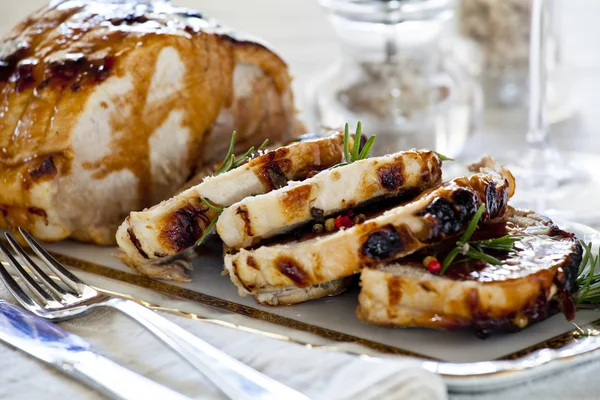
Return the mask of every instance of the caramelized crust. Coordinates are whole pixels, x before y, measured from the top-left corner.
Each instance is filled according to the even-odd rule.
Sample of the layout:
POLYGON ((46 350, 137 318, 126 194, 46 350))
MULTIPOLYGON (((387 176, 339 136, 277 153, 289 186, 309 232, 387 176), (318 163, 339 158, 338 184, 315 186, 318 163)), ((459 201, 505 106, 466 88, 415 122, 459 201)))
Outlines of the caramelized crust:
POLYGON ((147 207, 173 194, 198 167, 222 157, 233 129, 238 133, 238 152, 252 145, 258 145, 267 137, 274 141, 289 138, 303 128, 296 121, 287 67, 281 58, 260 43, 239 35, 194 11, 175 7, 164 1, 65 1, 53 2, 13 29, 0 44, 0 173, 4 177, 0 192, 0 206, 8 210, 0 224, 13 229, 18 221, 39 239, 58 240, 68 236, 104 244, 113 243, 117 225, 129 211, 147 207), (54 179, 32 184, 20 171, 33 170, 49 157, 61 159, 61 168, 55 168, 54 179), (48 216, 46 223, 40 223, 36 215, 28 215, 28 208, 43 209, 48 216))
POLYGON ((346 277, 360 272, 361 268, 370 267, 402 257, 464 230, 480 205, 485 203, 487 211, 482 217, 483 221, 499 218, 505 214, 511 186, 505 178, 493 171, 455 179, 422 193, 417 199, 396 207, 351 228, 299 241, 294 238, 249 250, 242 249, 238 253, 225 255, 225 266, 232 280, 238 286, 240 295, 251 294, 256 297, 261 291, 291 286, 303 287, 346 277))
POLYGON ((495 331, 516 331, 548 317, 561 308, 569 320, 575 315, 571 295, 576 289, 576 277, 583 249, 574 235, 561 230, 549 220, 529 211, 515 210, 510 208, 502 234, 522 236, 523 240, 515 244, 516 252, 505 257, 501 265, 492 265, 480 262, 463 263, 453 266, 442 276, 431 274, 418 261, 402 260, 374 269, 363 269, 361 273, 361 290, 357 315, 364 321, 378 325, 413 326, 447 329, 472 328, 480 336, 484 337, 495 331))

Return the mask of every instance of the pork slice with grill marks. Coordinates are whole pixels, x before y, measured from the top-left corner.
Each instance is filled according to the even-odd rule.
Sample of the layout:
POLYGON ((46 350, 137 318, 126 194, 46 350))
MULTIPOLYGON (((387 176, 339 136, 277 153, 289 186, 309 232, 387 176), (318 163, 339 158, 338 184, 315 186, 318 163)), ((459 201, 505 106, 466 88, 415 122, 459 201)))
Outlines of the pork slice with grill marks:
POLYGON ((238 133, 238 152, 259 144, 267 137, 272 141, 284 141, 295 136, 300 126, 296 119, 287 66, 281 58, 258 41, 237 34, 195 11, 172 6, 168 1, 130 1, 58 0, 29 17, 0 40, 0 228, 24 227, 37 238, 54 241, 69 237, 101 244, 114 244, 116 228, 129 212, 151 206, 173 195, 193 173, 197 166, 215 162, 223 158, 233 129, 238 133))
MULTIPOLYGON (((522 240, 515 243, 516 253, 496 255, 502 259, 502 265, 493 265, 479 261, 462 262, 451 266, 444 275, 432 274, 422 266, 419 259, 402 259, 387 265, 361 270, 361 289, 357 314, 363 320, 371 324, 411 327, 425 327, 441 329, 473 328, 478 335, 484 337, 495 331, 516 331, 546 318, 559 310, 563 311, 569 320, 573 318, 575 310, 571 296, 575 292, 578 267, 582 258, 582 247, 573 234, 563 231, 550 220, 530 211, 509 208, 506 218, 499 222, 482 226, 473 237, 484 239, 506 235, 523 236, 522 240)), ((437 247, 443 256, 444 244, 437 247)))
POLYGON ((285 233, 316 219, 322 222, 324 218, 346 209, 350 209, 367 203, 374 203, 383 199, 410 193, 419 194, 424 190, 437 185, 441 182, 441 161, 437 155, 431 151, 411 150, 380 157, 365 159, 337 168, 321 172, 315 176, 302 182, 294 182, 281 189, 259 196, 246 198, 223 211, 216 225, 218 234, 227 246, 237 248, 248 247, 271 237, 285 233))
MULTIPOLYGON (((268 192, 283 186, 290 180, 302 180, 318 171, 328 168, 342 161, 343 157, 343 134, 336 133, 328 137, 298 142, 272 150, 257 156, 245 164, 228 172, 215 176, 209 176, 197 185, 183 191, 170 199, 143 211, 130 213, 117 231, 117 241, 121 251, 121 259, 129 266, 146 275, 166 279, 186 280, 187 276, 182 268, 176 265, 158 267, 149 265, 147 261, 179 253, 192 246, 196 243, 212 220, 217 217, 218 213, 210 209, 201 201, 201 197, 217 206, 226 207, 246 197, 268 192)), ((351 136, 350 147, 354 143, 351 136)))
MULTIPOLYGON (((316 236, 308 235, 297 239, 294 234, 288 239, 250 249, 242 249, 225 256, 225 266, 232 280, 238 287, 240 295, 250 294, 261 303, 273 305, 286 304, 307 300, 306 292, 309 287, 343 279, 359 272, 363 267, 372 267, 412 253, 431 244, 464 230, 480 205, 486 204, 486 211, 483 216, 484 221, 504 217, 509 197, 514 191, 512 180, 492 171, 458 178, 426 191, 412 201, 391 207, 382 213, 373 215, 364 222, 350 228, 316 236), (300 294, 297 298, 289 294, 294 287, 300 294), (279 296, 282 292, 286 293, 285 299, 279 296)), ((335 292, 339 292, 340 287, 334 284, 335 292)), ((319 290, 319 296, 328 293, 319 290)))

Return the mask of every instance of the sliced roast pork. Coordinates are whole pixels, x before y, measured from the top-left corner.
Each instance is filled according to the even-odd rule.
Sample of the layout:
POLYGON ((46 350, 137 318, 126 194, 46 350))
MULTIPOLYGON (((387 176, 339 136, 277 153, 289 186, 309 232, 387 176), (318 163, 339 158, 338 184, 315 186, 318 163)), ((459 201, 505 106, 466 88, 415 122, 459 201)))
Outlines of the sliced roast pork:
MULTIPOLYGON (((484 221, 504 217, 509 197, 515 191, 511 181, 493 170, 446 182, 423 193, 412 201, 391 207, 381 214, 377 214, 349 228, 343 228, 338 231, 316 235, 312 234, 301 235, 293 234, 287 239, 249 249, 241 249, 225 256, 225 266, 232 280, 238 287, 240 295, 252 294, 259 303, 274 305, 292 303, 306 300, 307 288, 333 281, 338 281, 360 272, 361 268, 370 267, 405 256, 463 230, 481 204, 486 204, 487 210, 483 217, 484 221), (296 297, 289 294, 297 288, 301 295, 296 297), (279 295, 286 292, 285 298, 279 295)), ((322 290, 317 293, 319 297, 327 292, 322 290)), ((334 285, 335 292, 339 292, 339 285, 334 285)))
POLYGON ((315 219, 322 219, 346 209, 351 209, 367 202, 373 203, 387 197, 396 197, 404 193, 419 193, 441 183, 441 161, 437 155, 430 151, 413 150, 357 161, 350 164, 322 172, 313 177, 302 182, 292 182, 282 189, 259 196, 248 197, 224 210, 219 219, 216 226, 218 234, 227 246, 237 248, 247 247, 277 235, 288 232, 315 219))
MULTIPOLYGON (((343 134, 336 133, 331 136, 319 139, 296 142, 267 152, 257 156, 241 166, 216 176, 207 176, 202 182, 151 208, 138 212, 132 212, 118 229, 117 241, 121 251, 121 258, 129 265, 143 274, 159 278, 185 280, 187 276, 180 267, 175 265, 158 267, 149 265, 149 261, 182 252, 196 243, 212 220, 218 216, 217 212, 209 208, 201 199, 220 207, 226 207, 247 197, 268 192, 283 186, 290 180, 300 181, 317 172, 339 163, 343 160, 344 150, 343 134)), ((350 136, 349 146, 353 146, 353 138, 350 136)))
POLYGON ((510 209, 505 219, 497 223, 484 225, 475 234, 485 239, 507 235, 519 236, 524 238, 514 244, 516 252, 496 255, 502 259, 502 265, 492 265, 482 261, 466 261, 451 265, 444 275, 430 273, 419 261, 423 256, 404 259, 380 267, 363 269, 361 273, 361 289, 357 314, 363 320, 372 324, 408 327, 425 327, 441 329, 473 328, 479 336, 486 336, 495 331, 517 331, 545 318, 559 310, 563 311, 569 320, 574 317, 574 308, 571 296, 576 289, 577 272, 582 256, 582 247, 573 234, 563 231, 548 219, 529 211, 510 209))

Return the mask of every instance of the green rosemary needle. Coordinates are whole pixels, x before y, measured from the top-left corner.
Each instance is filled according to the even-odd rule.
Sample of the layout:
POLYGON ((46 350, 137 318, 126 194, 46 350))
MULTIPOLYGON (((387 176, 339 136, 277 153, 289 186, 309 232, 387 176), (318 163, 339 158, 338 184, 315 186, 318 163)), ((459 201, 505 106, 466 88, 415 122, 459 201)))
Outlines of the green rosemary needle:
POLYGON ((218 216, 217 216, 211 220, 204 230, 203 234, 202 235, 196 243, 196 246, 200 246, 204 241, 215 225, 218 219, 218 216))
POLYGON ((446 156, 438 152, 434 151, 433 150, 434 155, 435 153, 441 161, 454 161, 454 159, 446 156))
POLYGON ((349 146, 350 135, 349 132, 349 127, 348 123, 345 124, 344 133, 344 161, 333 166, 332 169, 342 166, 352 164, 350 163, 368 158, 375 141, 375 135, 371 135, 361 150, 360 147, 360 140, 362 133, 362 125, 359 120, 355 131, 354 140, 352 151, 350 151, 349 146))
POLYGON ((475 241, 469 241, 476 230, 479 222, 485 211, 485 204, 481 204, 470 221, 465 231, 457 242, 455 247, 451 249, 444 259, 441 266, 440 275, 444 274, 460 253, 465 257, 459 261, 465 261, 470 259, 483 261, 493 265, 500 265, 502 261, 486 252, 490 251, 496 251, 511 252, 515 251, 514 247, 514 243, 523 239, 523 237, 507 235, 497 238, 475 241))
POLYGON ((215 211, 217 214, 210 222, 206 227, 202 235, 196 243, 196 247, 202 244, 212 229, 215 225, 219 217, 225 208, 211 204, 210 202, 203 197, 200 197, 200 199, 203 203, 205 205, 211 210, 215 211))
POLYGON ((593 303, 598 304, 600 301, 600 272, 596 270, 600 263, 600 250, 598 255, 593 255, 592 243, 580 242, 584 250, 584 254, 578 270, 577 285, 578 289, 575 295, 577 305, 584 303, 593 303))
MULTIPOLYGON (((227 153, 224 159, 219 168, 212 176, 216 176, 229 171, 233 169, 237 168, 247 162, 251 158, 255 149, 253 146, 249 149, 237 160, 233 152, 235 145, 236 137, 236 133, 234 130, 227 153)), ((264 150, 268 143, 268 139, 266 139, 259 148, 259 150, 264 150)))
POLYGON ((200 197, 201 201, 210 209, 212 210, 220 213, 224 211, 224 208, 222 207, 216 206, 207 201, 204 197, 200 197))

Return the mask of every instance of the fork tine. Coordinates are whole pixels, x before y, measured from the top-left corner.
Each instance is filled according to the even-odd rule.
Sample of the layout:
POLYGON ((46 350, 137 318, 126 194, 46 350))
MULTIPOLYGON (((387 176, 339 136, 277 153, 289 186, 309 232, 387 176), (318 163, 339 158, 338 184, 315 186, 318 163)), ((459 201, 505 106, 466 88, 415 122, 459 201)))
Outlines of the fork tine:
POLYGON ((31 276, 27 273, 4 245, 0 242, 0 250, 4 255, 13 268, 17 271, 18 275, 22 278, 26 286, 27 286, 44 300, 47 302, 51 302, 55 300, 39 285, 35 282, 31 276))
POLYGON ((67 293, 64 289, 55 283, 37 264, 33 262, 24 250, 10 233, 5 233, 5 236, 14 250, 27 265, 31 271, 37 278, 45 283, 50 291, 59 298, 62 299, 67 293))
POLYGON ((20 226, 18 229, 26 241, 42 261, 70 288, 77 293, 81 292, 78 285, 85 285, 84 283, 71 273, 53 258, 48 252, 44 250, 42 246, 22 228, 20 226))
POLYGON ((0 278, 8 290, 13 296, 21 305, 27 309, 31 310, 38 309, 43 308, 33 300, 30 296, 26 294, 18 284, 7 270, 3 263, 0 263, 0 278))

